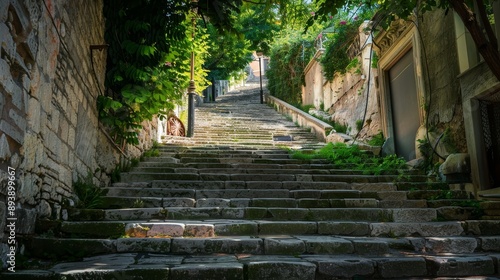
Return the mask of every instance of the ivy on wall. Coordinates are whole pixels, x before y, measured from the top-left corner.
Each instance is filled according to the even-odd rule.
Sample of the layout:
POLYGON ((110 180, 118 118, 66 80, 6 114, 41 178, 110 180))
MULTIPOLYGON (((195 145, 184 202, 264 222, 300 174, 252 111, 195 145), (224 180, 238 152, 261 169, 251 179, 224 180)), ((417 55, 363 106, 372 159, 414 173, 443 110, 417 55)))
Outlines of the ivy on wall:
POLYGON ((180 1, 159 1, 137 0, 132 1, 108 0, 103 3, 106 20, 105 40, 109 46, 108 51, 106 82, 106 92, 97 99, 100 120, 109 130, 110 134, 118 144, 138 144, 138 130, 142 128, 141 123, 145 120, 151 120, 155 115, 164 116, 177 105, 181 103, 183 94, 188 86, 190 78, 190 62, 191 50, 196 53, 196 68, 195 81, 199 92, 207 86, 206 73, 201 67, 207 54, 206 35, 199 31, 192 40, 192 32, 191 19, 194 15, 190 13, 190 6, 180 1))
POLYGON ((297 33, 283 37, 276 41, 271 50, 269 69, 266 73, 268 80, 268 87, 270 94, 286 102, 293 104, 297 104, 301 103, 302 85, 304 85, 304 69, 310 59, 314 54, 314 49, 312 40, 307 40, 297 32, 297 33))
POLYGON ((343 12, 338 14, 334 17, 332 19, 331 27, 328 27, 334 32, 324 35, 328 37, 325 48, 325 52, 321 58, 320 62, 323 68, 324 76, 330 81, 332 81, 336 73, 341 74, 345 74, 354 63, 348 55, 348 49, 358 38, 359 28, 363 21, 371 19, 374 13, 372 9, 366 7, 363 9, 356 10, 356 13, 351 14, 343 12))

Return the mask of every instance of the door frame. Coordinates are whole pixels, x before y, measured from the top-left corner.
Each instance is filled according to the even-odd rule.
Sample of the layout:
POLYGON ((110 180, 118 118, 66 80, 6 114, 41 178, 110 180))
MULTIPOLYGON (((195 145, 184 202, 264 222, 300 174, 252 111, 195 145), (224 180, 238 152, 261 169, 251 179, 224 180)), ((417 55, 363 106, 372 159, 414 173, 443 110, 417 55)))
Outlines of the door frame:
MULTIPOLYGON (((416 135, 422 135, 425 124, 425 112, 424 108, 425 100, 425 86, 423 77, 422 64, 420 58, 420 43, 415 27, 406 23, 406 28, 399 34, 395 40, 390 42, 388 47, 383 50, 379 50, 382 54, 379 59, 378 66, 379 64, 380 103, 381 111, 381 125, 383 133, 386 137, 385 152, 391 154, 395 154, 395 140, 393 112, 391 101, 391 95, 389 75, 389 71, 408 51, 412 52, 413 58, 418 107, 420 127, 416 135)), ((415 150, 417 158, 422 157, 416 144, 415 150)), ((383 36, 379 42, 384 40, 383 36)))

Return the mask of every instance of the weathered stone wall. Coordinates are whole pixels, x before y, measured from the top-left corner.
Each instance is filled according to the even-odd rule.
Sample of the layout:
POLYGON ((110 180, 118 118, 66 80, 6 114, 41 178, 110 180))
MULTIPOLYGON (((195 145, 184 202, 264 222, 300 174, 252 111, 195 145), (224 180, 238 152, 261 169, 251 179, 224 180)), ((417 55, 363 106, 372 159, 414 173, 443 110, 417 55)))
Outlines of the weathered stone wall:
POLYGON ((359 40, 361 46, 364 46, 358 57, 359 64, 345 74, 337 74, 331 79, 324 78, 321 65, 318 61, 317 57, 310 62, 305 72, 305 78, 306 84, 303 89, 303 96, 302 100, 303 104, 314 104, 318 110, 322 102, 324 109, 331 114, 331 120, 337 123, 348 127, 348 134, 353 136, 358 133, 357 122, 361 121, 365 115, 365 106, 366 108, 366 115, 364 124, 358 137, 360 140, 369 138, 381 131, 378 98, 378 91, 375 85, 375 79, 376 69, 372 69, 370 60, 371 42, 364 30, 367 23, 365 23, 359 28, 360 32, 359 40), (370 75, 370 81, 367 80, 370 75))
POLYGON ((3 231, 6 219, 7 191, 9 167, 15 169, 16 185, 16 235, 33 234, 36 219, 62 219, 66 217, 65 205, 74 201, 72 184, 77 178, 92 175, 95 184, 105 186, 110 182, 110 174, 122 157, 137 157, 157 139, 157 122, 146 122, 140 135, 141 145, 134 147, 128 146, 123 154, 109 139, 99 125, 95 99, 104 89, 106 50, 91 50, 90 45, 104 45, 104 31, 103 0, 81 0, 66 1, 60 0, 0 0, 0 196, 0 238, 4 243, 0 250, 0 255, 4 256, 6 236, 3 231))
POLYGON ((422 43, 424 47, 421 52, 422 65, 428 65, 428 73, 425 66, 423 68, 426 86, 426 108, 429 115, 429 123, 428 127, 433 131, 434 138, 437 137, 446 130, 448 131, 440 144, 440 150, 444 155, 455 152, 466 152, 465 132, 463 122, 463 113, 459 82, 457 77, 460 73, 457 51, 453 13, 451 12, 447 13, 443 10, 436 10, 436 11, 425 13, 423 17, 419 22, 419 29, 422 36, 422 43))

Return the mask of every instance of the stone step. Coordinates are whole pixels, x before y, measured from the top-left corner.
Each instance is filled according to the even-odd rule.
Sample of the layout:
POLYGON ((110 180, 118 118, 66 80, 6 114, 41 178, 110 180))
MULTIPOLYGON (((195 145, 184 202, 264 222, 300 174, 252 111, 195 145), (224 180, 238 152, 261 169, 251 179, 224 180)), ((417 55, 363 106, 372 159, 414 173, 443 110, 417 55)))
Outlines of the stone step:
MULTIPOLYGON (((290 166, 283 168, 279 165, 273 165, 267 164, 251 166, 251 164, 241 166, 238 164, 233 164, 229 162, 215 163, 209 163, 204 166, 200 166, 200 163, 184 165, 174 165, 158 167, 145 166, 141 166, 133 168, 130 173, 151 173, 182 174, 186 173, 199 174, 264 174, 277 174, 281 175, 286 174, 295 174, 296 176, 309 174, 314 175, 357 175, 361 176, 366 175, 366 171, 360 170, 316 168, 302 169, 295 169, 290 166), (274 166, 277 168, 272 168, 274 166)), ((388 170, 382 175, 398 175, 406 172, 398 170, 388 170)), ((416 181, 422 181, 421 176, 417 175, 416 181)), ((412 180, 412 176, 408 173, 409 177, 405 180, 412 180)), ((128 173, 122 173, 122 175, 126 175, 128 173)))
MULTIPOLYGON (((303 181, 326 182, 370 183, 387 182, 394 182, 398 180, 398 175, 370 175, 316 174, 307 174, 303 175, 299 174, 261 174, 257 173, 253 174, 249 173, 241 174, 207 173, 192 173, 188 172, 180 173, 166 173, 160 172, 156 173, 134 172, 121 173, 121 180, 127 182, 139 182, 157 180, 193 180, 216 181, 303 181)), ((424 183, 428 179, 424 176, 412 176, 412 181, 424 183)))
MULTIPOLYGON (((93 210, 96 216, 101 216, 102 220, 110 221, 117 220, 145 220, 156 219, 183 220, 228 219, 264 220, 285 221, 355 221, 378 222, 429 222, 438 219, 438 209, 422 208, 400 208, 396 209, 388 208, 352 208, 348 207, 342 208, 299 208, 263 207, 157 207, 155 208, 131 208, 115 209, 93 210)), ((82 219, 82 215, 76 215, 73 217, 82 219)))
POLYGON ((170 224, 168 229, 166 225, 144 223, 143 225, 134 224, 128 228, 129 232, 135 229, 132 237, 112 239, 60 238, 35 237, 23 242, 32 255, 38 257, 46 256, 48 252, 62 259, 74 257, 91 256, 98 254, 125 253, 138 252, 183 255, 240 254, 265 255, 281 255, 296 256, 304 254, 320 256, 342 255, 367 256, 374 258, 385 256, 391 253, 410 255, 414 254, 451 255, 458 257, 465 254, 496 254, 500 240, 499 236, 464 237, 460 236, 440 237, 407 237, 398 239, 381 237, 370 238, 346 236, 322 236, 306 234, 294 235, 286 235, 197 237, 189 234, 198 232, 193 227, 182 229, 181 225, 170 224))
POLYGON ((479 245, 484 247, 483 250, 492 251, 500 249, 500 221, 486 220, 474 220, 430 222, 380 222, 358 221, 279 221, 228 219, 172 220, 156 220, 138 220, 126 221, 122 220, 108 221, 66 221, 54 226, 42 225, 38 227, 45 232, 59 233, 65 236, 75 236, 89 238, 149 237, 163 237, 167 236, 184 237, 247 236, 292 235, 346 236, 357 237, 377 237, 392 238, 396 240, 403 238, 432 238, 461 237, 474 237, 480 240, 479 245))
MULTIPOLYGON (((123 187, 117 186, 104 189, 108 196, 139 197, 181 198, 191 198, 195 199, 210 198, 221 198, 225 199, 246 198, 281 198, 285 199, 290 198, 300 199, 304 198, 323 199, 363 198, 373 198, 381 200, 407 200, 407 192, 403 191, 376 191, 358 190, 354 189, 350 190, 346 190, 336 185, 331 185, 330 188, 324 190, 309 188, 312 185, 305 185, 306 189, 300 189, 294 186, 295 190, 291 190, 282 188, 270 188, 274 184, 263 182, 255 182, 261 186, 255 187, 249 183, 241 182, 240 188, 234 188, 238 182, 233 182, 226 188, 217 188, 217 185, 226 184, 223 182, 218 182, 214 185, 204 188, 202 182, 197 189, 188 188, 188 186, 193 187, 192 182, 185 185, 186 187, 182 189, 182 182, 177 182, 176 187, 123 187)), ((167 186, 172 186, 172 182, 166 182, 167 186)), ((280 186, 284 183, 279 182, 280 186)))
POLYGON ((426 208, 428 205, 426 200, 380 200, 372 198, 352 198, 330 199, 302 198, 297 199, 293 198, 233 198, 203 198, 196 200, 193 198, 171 198, 149 197, 132 197, 108 196, 103 197, 99 207, 105 209, 156 207, 217 207, 221 208, 234 207, 256 207, 279 208, 369 208, 426 208))
MULTIPOLYGON (((303 254, 294 256, 274 255, 266 255, 210 254, 198 256, 188 256, 159 253, 118 253, 112 252, 105 255, 86 258, 78 262, 70 262, 58 264, 44 270, 27 270, 8 274, 3 272, 2 279, 22 280, 27 279, 60 279, 64 278, 88 280, 101 279, 166 279, 177 280, 192 279, 215 280, 225 279, 230 280, 260 280, 264 279, 283 280, 351 279, 472 279, 498 279, 498 255, 492 254, 461 254, 457 256, 409 255, 404 256, 396 253, 376 257, 343 255, 329 256, 303 254)), ((156 245, 151 243, 146 249, 156 245)))

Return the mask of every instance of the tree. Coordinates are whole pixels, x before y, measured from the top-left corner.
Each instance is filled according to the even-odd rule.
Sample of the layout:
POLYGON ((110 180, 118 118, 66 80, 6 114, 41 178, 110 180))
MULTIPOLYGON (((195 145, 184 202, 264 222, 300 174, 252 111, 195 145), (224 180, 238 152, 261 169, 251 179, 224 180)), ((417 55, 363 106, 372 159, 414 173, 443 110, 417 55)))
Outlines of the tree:
POLYGON ((383 13, 384 20, 388 22, 392 20, 396 17, 407 18, 414 12, 421 14, 434 8, 453 9, 460 17, 471 36, 478 50, 493 73, 500 82, 500 53, 499 55, 497 40, 487 16, 487 3, 482 0, 444 0, 440 1, 432 0, 410 0, 406 1, 396 0, 379 0, 374 4, 368 0, 315 0, 318 6, 317 11, 314 16, 309 19, 308 24, 309 25, 318 20, 325 20, 330 16, 334 15, 343 7, 356 3, 359 5, 376 5, 379 11, 383 13), (478 17, 472 8, 473 6, 479 15, 478 17))

